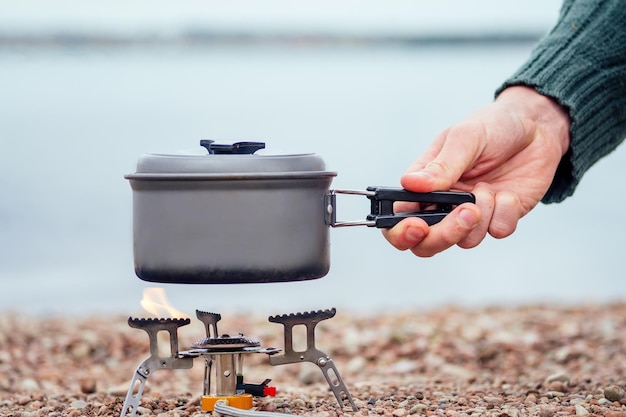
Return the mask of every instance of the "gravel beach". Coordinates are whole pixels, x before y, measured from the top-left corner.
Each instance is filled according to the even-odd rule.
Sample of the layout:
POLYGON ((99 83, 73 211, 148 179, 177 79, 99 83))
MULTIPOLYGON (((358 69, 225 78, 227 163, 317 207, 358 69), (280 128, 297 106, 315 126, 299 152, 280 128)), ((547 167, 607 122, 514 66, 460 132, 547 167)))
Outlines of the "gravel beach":
MULTIPOLYGON (((314 416, 495 416, 593 416, 626 417, 626 304, 563 306, 542 305, 513 307, 469 308, 452 307, 389 313, 368 316, 340 310, 334 318, 321 322, 316 328, 316 347, 331 357, 360 410, 354 413, 350 407, 339 407, 319 369, 311 363, 271 366, 265 354, 246 355, 244 369, 247 382, 260 382, 270 377, 277 390, 276 397, 255 398, 255 410, 314 416)), ((128 327, 127 317, 32 317, 7 311, 0 319, 0 415, 20 417, 59 416, 118 416, 137 365, 150 356, 147 332, 128 327)), ((143 416, 206 416, 200 406, 204 365, 202 359, 196 359, 190 370, 159 370, 148 378, 137 414, 143 416)), ((260 341, 264 347, 283 347, 283 325, 268 322, 265 316, 224 315, 218 326, 221 333, 244 334, 260 341)), ((205 336, 203 325, 193 317, 190 324, 179 329, 181 350, 205 336)))

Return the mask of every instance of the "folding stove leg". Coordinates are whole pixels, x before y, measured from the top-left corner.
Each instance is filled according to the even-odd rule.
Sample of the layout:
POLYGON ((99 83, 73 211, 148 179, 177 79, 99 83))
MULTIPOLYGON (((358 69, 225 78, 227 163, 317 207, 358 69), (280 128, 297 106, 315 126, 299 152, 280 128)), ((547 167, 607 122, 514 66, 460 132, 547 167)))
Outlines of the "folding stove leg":
POLYGON ((316 364, 322 372, 340 406, 343 407, 343 402, 342 393, 346 397, 355 412, 359 411, 331 358, 326 354, 315 347, 315 327, 321 321, 334 317, 337 309, 334 308, 330 310, 323 310, 285 315, 275 316, 270 316, 268 320, 271 322, 284 324, 284 353, 281 355, 273 355, 269 357, 270 365, 277 365, 288 364, 307 361, 316 364), (293 345, 293 327, 296 325, 304 325, 307 329, 307 349, 304 351, 295 351, 293 345))
POLYGON ((177 332, 178 328, 190 323, 190 319, 141 319, 129 318, 128 321, 130 327, 141 329, 148 333, 150 341, 150 357, 141 363, 137 369, 132 380, 121 412, 120 417, 126 417, 130 411, 130 417, 134 417, 139 406, 141 397, 147 378, 154 372, 160 369, 190 369, 193 365, 193 357, 178 357, 178 337, 177 332), (160 357, 158 346, 158 333, 161 331, 168 331, 170 339, 170 357, 160 357), (140 384, 135 395, 133 395, 137 382, 141 383, 140 384))
POLYGON ((125 417, 130 409, 130 417, 135 416, 137 408, 139 407, 140 401, 144 388, 148 376, 144 376, 140 371, 145 365, 145 361, 139 367, 135 373, 125 399, 125 401, 121 412, 120 417, 125 417), (133 395, 136 385, 139 380, 140 384, 135 395, 133 395))

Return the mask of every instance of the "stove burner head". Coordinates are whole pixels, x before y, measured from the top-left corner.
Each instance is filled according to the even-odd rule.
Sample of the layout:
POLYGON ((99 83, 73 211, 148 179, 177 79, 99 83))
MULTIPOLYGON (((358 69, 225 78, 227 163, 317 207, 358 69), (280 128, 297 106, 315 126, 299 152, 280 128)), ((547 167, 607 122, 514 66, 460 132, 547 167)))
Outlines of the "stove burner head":
POLYGON ((223 336, 204 338, 192 344, 194 348, 206 349, 210 351, 229 351, 261 346, 260 342, 241 334, 237 336, 231 336, 227 334, 221 335, 223 336))

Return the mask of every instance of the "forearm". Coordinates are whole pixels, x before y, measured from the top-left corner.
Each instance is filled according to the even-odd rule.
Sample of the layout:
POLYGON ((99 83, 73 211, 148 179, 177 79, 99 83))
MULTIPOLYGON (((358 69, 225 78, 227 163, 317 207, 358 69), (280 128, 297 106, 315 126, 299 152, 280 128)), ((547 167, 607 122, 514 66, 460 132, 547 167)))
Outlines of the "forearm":
POLYGON ((626 135, 626 23, 626 0, 594 1, 565 1, 557 26, 538 45, 527 62, 498 90, 498 94, 510 86, 519 85, 529 86, 544 95, 553 99, 567 110, 571 119, 569 149, 562 159, 552 184, 543 199, 544 202, 558 202, 571 195, 586 170, 599 159, 615 149, 626 135))

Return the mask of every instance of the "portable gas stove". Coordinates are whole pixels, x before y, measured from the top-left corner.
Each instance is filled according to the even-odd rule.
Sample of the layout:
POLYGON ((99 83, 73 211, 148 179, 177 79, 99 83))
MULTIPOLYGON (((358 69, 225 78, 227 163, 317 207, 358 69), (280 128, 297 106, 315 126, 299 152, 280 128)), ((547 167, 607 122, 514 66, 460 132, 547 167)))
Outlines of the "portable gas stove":
POLYGON ((243 355, 258 353, 268 354, 270 365, 279 365, 303 362, 312 362, 320 368, 341 408, 344 404, 344 399, 348 401, 354 411, 358 409, 331 358, 315 347, 315 327, 319 322, 334 317, 336 308, 325 310, 270 316, 268 321, 282 324, 284 328, 284 351, 280 355, 281 349, 270 347, 262 348, 260 342, 241 334, 234 336, 227 334, 218 335, 217 322, 222 319, 220 314, 196 310, 196 316, 205 325, 206 337, 194 343, 190 349, 179 351, 178 338, 178 328, 190 324, 190 319, 171 319, 157 318, 151 319, 129 318, 128 322, 131 327, 141 329, 148 333, 150 342, 150 356, 139 365, 131 382, 120 416, 135 416, 147 378, 154 372, 161 369, 192 369, 194 358, 202 357, 205 363, 204 380, 204 389, 201 404, 203 411, 217 411, 222 404, 238 409, 246 410, 253 408, 253 397, 276 396, 276 388, 268 385, 270 378, 258 384, 245 383, 243 375, 243 355), (297 325, 304 325, 307 330, 306 351, 295 351, 293 344, 293 328, 297 325), (170 341, 170 357, 160 357, 157 336, 159 332, 168 332, 170 341), (215 370, 215 390, 212 386, 213 366, 215 370))

